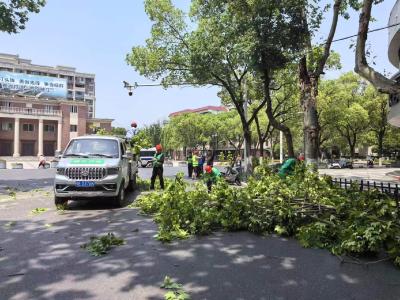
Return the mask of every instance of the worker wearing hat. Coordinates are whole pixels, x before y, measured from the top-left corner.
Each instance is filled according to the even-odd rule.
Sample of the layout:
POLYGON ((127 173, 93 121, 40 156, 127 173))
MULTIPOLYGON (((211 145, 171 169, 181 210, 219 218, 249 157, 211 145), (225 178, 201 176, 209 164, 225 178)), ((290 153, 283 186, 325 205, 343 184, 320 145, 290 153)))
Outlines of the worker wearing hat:
POLYGON ((154 189, 154 186, 156 178, 158 175, 160 182, 160 186, 163 190, 164 189, 163 170, 164 157, 164 153, 162 151, 162 147, 160 144, 156 145, 156 154, 154 155, 153 166, 153 170, 152 174, 151 181, 150 189, 154 189))
POLYGON ((221 172, 215 167, 212 167, 208 165, 205 168, 206 174, 208 191, 211 192, 212 186, 212 184, 216 182, 221 176, 221 172))

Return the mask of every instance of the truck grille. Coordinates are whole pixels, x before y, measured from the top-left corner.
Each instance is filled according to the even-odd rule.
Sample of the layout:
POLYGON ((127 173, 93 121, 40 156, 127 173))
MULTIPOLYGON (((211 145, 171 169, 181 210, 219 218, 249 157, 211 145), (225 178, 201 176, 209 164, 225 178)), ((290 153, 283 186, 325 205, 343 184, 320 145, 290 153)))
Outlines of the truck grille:
POLYGON ((74 168, 67 168, 65 172, 65 174, 69 179, 78 180, 99 180, 103 179, 106 175, 106 169, 104 168, 92 167, 81 167, 77 168, 73 167, 74 168))

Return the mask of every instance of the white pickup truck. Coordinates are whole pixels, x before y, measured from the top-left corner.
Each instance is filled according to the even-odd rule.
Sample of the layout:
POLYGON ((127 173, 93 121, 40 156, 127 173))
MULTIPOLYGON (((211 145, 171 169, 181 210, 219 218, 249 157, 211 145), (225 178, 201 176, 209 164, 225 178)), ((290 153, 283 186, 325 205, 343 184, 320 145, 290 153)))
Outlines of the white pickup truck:
POLYGON ((65 205, 69 199, 77 200, 84 199, 96 199, 105 197, 113 200, 114 204, 120 207, 125 204, 125 189, 135 189, 138 170, 137 161, 127 149, 126 140, 111 136, 82 136, 71 140, 63 153, 60 157, 54 183, 55 205, 65 205))

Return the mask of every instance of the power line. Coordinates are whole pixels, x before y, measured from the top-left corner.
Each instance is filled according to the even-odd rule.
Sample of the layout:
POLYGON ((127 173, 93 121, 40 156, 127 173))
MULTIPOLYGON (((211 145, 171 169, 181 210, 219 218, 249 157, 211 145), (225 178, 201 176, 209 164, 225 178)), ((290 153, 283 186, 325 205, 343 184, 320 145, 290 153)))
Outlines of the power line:
MULTIPOLYGON (((400 25, 400 23, 397 23, 383 27, 374 29, 367 32, 368 33, 370 33, 386 29, 400 25)), ((359 34, 354 34, 356 35, 353 35, 337 39, 331 41, 333 42, 331 43, 336 42, 346 40, 351 38, 359 36, 357 35, 359 34)))
MULTIPOLYGON (((130 97, 132 94, 131 90, 141 87, 164 86, 160 83, 150 84, 139 84, 136 82, 132 85, 125 81, 123 81, 124 85, 124 88, 128 89, 130 91, 129 93, 130 97)), ((394 24, 383 27, 378 28, 371 30, 370 30, 366 33, 371 33, 394 27, 400 25, 400 22, 394 24)), ((342 38, 332 40, 332 43, 341 41, 353 38, 358 36, 358 34, 354 34, 356 35, 347 36, 342 38)), ((177 86, 192 85, 196 85, 200 83, 195 83, 185 82, 183 83, 179 83, 171 84, 177 86)), ((326 42, 322 44, 319 45, 322 45, 326 43, 326 42)))

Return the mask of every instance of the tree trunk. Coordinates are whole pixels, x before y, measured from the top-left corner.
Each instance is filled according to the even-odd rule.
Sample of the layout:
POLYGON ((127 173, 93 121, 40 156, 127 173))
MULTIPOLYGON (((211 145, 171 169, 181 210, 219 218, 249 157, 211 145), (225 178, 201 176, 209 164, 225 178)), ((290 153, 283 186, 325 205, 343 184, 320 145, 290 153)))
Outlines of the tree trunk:
POLYGON ((383 93, 392 94, 398 94, 400 90, 400 85, 394 80, 388 78, 384 75, 380 73, 368 64, 366 54, 368 51, 366 44, 371 16, 371 10, 375 0, 364 0, 363 3, 359 19, 358 35, 357 38, 355 54, 355 66, 354 71, 367 80, 379 91, 383 93))
POLYGON ((263 134, 262 134, 258 118, 258 116, 256 116, 254 120, 255 120, 257 132, 259 143, 258 141, 259 145, 260 157, 264 157, 264 149, 263 145, 264 143, 263 134))
POLYGON ((303 122, 304 144, 305 159, 307 164, 317 164, 318 162, 319 144, 318 146, 319 134, 319 126, 317 110, 316 103, 317 103, 318 85, 318 79, 308 75, 306 63, 306 59, 304 56, 301 60, 299 67, 299 75, 301 91, 301 98, 300 100, 303 111, 303 122))
POLYGON ((292 135, 290 130, 283 132, 285 137, 286 142, 288 151, 288 156, 289 158, 293 158, 295 157, 293 144, 293 140, 292 135))
POLYGON ((264 144, 263 146, 264 143, 261 139, 259 148, 260 152, 260 157, 263 158, 264 156, 264 144))
POLYGON ((247 125, 244 131, 245 149, 247 153, 247 161, 244 162, 245 166, 244 165, 246 174, 251 174, 252 172, 252 164, 251 145, 251 134, 250 127, 249 129, 247 125))
POLYGON ((271 161, 275 160, 274 159, 274 143, 272 133, 271 135, 271 139, 270 143, 271 149, 271 161))
POLYGON ((350 143, 349 145, 350 149, 351 159, 353 160, 355 156, 355 144, 350 143))
POLYGON ((379 132, 378 137, 378 155, 380 159, 383 155, 383 144, 384 134, 381 130, 381 132, 379 132))

